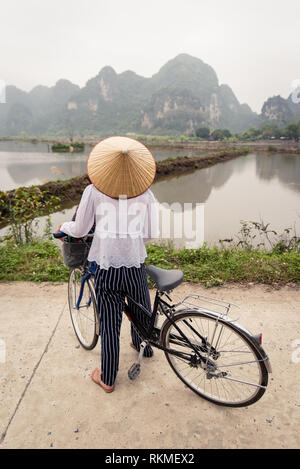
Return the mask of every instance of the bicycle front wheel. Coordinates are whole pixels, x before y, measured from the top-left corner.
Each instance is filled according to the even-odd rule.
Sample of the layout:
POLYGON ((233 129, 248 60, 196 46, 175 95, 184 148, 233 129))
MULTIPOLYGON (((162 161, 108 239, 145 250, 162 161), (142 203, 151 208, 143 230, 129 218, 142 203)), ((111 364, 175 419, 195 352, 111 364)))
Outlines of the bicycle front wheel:
POLYGON ((240 407, 252 404, 262 397, 266 389, 268 378, 268 373, 263 359, 254 344, 238 326, 226 321, 209 316, 204 313, 191 311, 176 314, 173 318, 175 325, 167 320, 162 329, 161 336, 162 346, 177 352, 177 356, 165 350, 166 357, 171 367, 178 377, 191 389, 200 396, 218 405, 233 407, 240 407))
POLYGON ((79 268, 75 268, 70 271, 68 286, 68 293, 69 307, 71 318, 75 333, 80 343, 85 349, 90 350, 96 346, 98 339, 98 322, 97 305, 93 286, 93 282, 89 279, 85 280, 84 285, 82 290, 82 284, 83 274, 79 268), (79 304, 78 305, 79 294, 83 294, 79 304))

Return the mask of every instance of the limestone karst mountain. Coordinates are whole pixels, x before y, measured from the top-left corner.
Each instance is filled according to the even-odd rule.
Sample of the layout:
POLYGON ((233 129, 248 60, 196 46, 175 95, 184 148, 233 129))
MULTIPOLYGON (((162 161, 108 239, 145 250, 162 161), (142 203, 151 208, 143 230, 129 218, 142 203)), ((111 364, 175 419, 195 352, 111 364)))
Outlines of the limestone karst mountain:
MULTIPOLYGON (((85 86, 81 88, 67 80, 60 80, 52 87, 38 86, 27 93, 13 86, 7 86, 6 95, 6 104, 0 104, 0 135, 18 135, 22 132, 32 135, 58 135, 67 136, 74 135, 135 133, 152 134, 191 134, 201 126, 208 126, 212 129, 225 127, 233 132, 241 132, 252 126, 259 126, 262 121, 271 120, 284 106, 282 102, 275 110, 272 99, 265 103, 261 117, 253 112, 247 104, 240 104, 230 87, 225 84, 219 84, 217 76, 213 68, 199 59, 186 54, 181 54, 168 62, 155 74, 150 78, 141 77, 132 71, 128 71, 118 74, 109 66, 102 68, 98 75, 88 80, 85 86)), ((293 117, 293 110, 288 107, 281 112, 289 119, 293 117)))

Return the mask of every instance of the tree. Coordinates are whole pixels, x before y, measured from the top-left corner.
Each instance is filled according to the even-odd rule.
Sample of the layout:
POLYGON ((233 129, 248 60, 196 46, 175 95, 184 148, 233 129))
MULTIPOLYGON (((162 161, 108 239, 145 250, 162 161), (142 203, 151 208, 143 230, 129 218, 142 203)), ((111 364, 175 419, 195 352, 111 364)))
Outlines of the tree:
POLYGON ((207 127, 201 127, 197 129, 196 129, 195 133, 197 137, 205 139, 205 138, 209 138, 210 134, 210 129, 207 127))
POLYGON ((273 138, 279 139, 282 133, 281 129, 275 124, 265 124, 261 129, 261 137, 264 138, 273 138))
POLYGON ((224 140, 225 138, 229 138, 232 136, 231 132, 227 129, 215 129, 211 134, 214 140, 224 140))
POLYGON ((299 124, 293 123, 289 123, 285 129, 285 134, 289 139, 293 139, 297 142, 299 141, 300 133, 299 124))
POLYGON ((252 127, 247 130, 247 131, 242 134, 242 138, 244 139, 251 140, 256 140, 260 137, 261 131, 261 130, 254 127, 252 127))
POLYGON ((231 132, 227 129, 225 129, 224 128, 223 133, 224 138, 230 138, 232 136, 231 132))

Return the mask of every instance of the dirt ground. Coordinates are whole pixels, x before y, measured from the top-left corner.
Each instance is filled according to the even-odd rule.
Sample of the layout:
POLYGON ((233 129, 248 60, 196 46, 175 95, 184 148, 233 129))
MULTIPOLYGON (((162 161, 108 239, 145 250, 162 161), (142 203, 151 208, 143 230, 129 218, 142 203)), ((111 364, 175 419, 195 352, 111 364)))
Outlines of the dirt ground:
POLYGON ((241 307, 240 323, 254 333, 263 332, 263 345, 269 356, 273 370, 267 391, 259 402, 249 407, 234 409, 217 406, 201 398, 184 386, 170 368, 162 352, 156 349, 153 359, 144 360, 141 374, 135 382, 128 381, 127 370, 136 359, 136 352, 129 347, 129 324, 125 316, 122 324, 120 368, 113 394, 106 394, 90 380, 90 371, 100 364, 100 346, 89 352, 78 346, 69 317, 66 284, 14 282, 0 284, 1 305, 0 316, 0 419, 1 448, 109 448, 113 449, 240 448, 298 448, 300 440, 300 385, 299 381, 300 361, 300 290, 293 287, 284 287, 278 290, 265 286, 224 286, 207 290, 199 285, 183 284, 174 291, 176 300, 188 291, 229 300, 241 307))

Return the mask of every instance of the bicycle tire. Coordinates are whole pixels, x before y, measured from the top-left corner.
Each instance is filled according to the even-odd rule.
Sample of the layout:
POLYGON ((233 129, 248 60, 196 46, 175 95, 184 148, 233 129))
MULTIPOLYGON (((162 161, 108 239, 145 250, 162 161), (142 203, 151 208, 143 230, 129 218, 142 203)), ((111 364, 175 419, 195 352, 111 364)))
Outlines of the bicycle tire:
POLYGON ((75 268, 70 271, 68 285, 68 300, 71 319, 75 334, 81 346, 87 350, 91 350, 96 346, 99 337, 98 326, 98 319, 97 304, 94 292, 92 280, 88 279, 85 282, 84 291, 79 310, 76 308, 76 304, 83 275, 80 268, 75 268), (85 326, 85 334, 83 329, 85 326))
MULTIPOLYGON (((218 405, 230 407, 240 407, 252 405, 260 399, 265 392, 268 382, 268 372, 262 355, 244 330, 240 329, 238 325, 219 319, 198 311, 185 311, 176 313, 173 318, 176 324, 195 346, 202 347, 201 355, 206 357, 206 364, 188 364, 186 360, 177 357, 165 351, 166 357, 170 366, 181 381, 199 396, 218 405), (222 335, 228 341, 233 341, 236 337, 236 343, 239 348, 228 350, 222 350, 223 341, 221 342, 222 335), (249 395, 231 398, 230 393, 235 385, 242 394, 246 390, 249 395), (206 337, 209 347, 205 346, 207 353, 203 352, 203 343, 193 331, 191 325, 202 337, 206 337), (180 369, 180 362, 191 368, 194 377, 191 379, 190 371, 184 376, 183 372, 185 368, 180 369), (250 373, 249 379, 257 379, 256 383, 244 379, 245 369, 250 373), (239 359, 235 365, 230 362, 234 358, 239 359), (208 369, 207 364, 212 368, 216 367, 213 372, 208 369), (213 343, 214 337, 217 339, 215 348, 213 343), (199 375, 194 371, 200 369, 199 375), (208 321, 206 329, 204 321, 208 321), (239 349, 242 345, 245 349, 239 349), (228 359, 229 363, 225 364, 228 359)), ((177 341, 177 350, 189 349, 189 354, 193 354, 193 349, 180 337, 178 341, 178 332, 170 321, 166 320, 162 327, 160 341, 164 347, 173 349, 177 341)))

